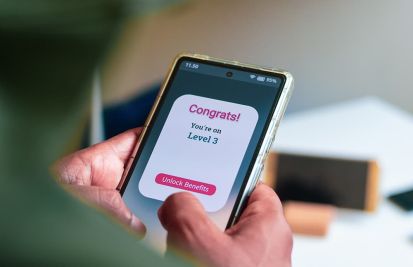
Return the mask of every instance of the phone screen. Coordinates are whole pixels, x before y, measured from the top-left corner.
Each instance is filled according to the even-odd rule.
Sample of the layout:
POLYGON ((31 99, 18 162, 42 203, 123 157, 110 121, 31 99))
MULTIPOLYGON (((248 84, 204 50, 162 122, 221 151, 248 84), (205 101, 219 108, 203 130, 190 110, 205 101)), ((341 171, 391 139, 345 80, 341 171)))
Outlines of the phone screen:
POLYGON ((252 167, 254 158, 258 152, 257 147, 263 139, 285 82, 284 76, 253 69, 183 57, 176 64, 147 132, 139 148, 138 155, 133 164, 133 168, 122 189, 123 197, 127 205, 143 222, 147 228, 146 240, 157 248, 164 249, 166 235, 157 217, 157 211, 167 197, 176 192, 185 191, 193 193, 199 200, 214 222, 224 231, 234 207, 245 184, 252 167))

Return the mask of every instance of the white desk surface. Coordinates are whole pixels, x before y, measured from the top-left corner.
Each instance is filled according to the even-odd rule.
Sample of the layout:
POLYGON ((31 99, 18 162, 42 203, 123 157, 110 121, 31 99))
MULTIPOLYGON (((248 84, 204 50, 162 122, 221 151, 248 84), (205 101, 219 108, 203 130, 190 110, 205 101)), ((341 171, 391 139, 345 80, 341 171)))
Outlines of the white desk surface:
POLYGON ((358 211, 339 209, 330 227, 328 235, 323 238, 317 238, 298 235, 294 235, 293 266, 317 267, 328 266, 413 266, 413 213, 404 212, 385 198, 391 193, 413 188, 413 116, 377 98, 363 98, 360 99, 289 115, 281 122, 273 148, 278 151, 332 156, 351 157, 366 159, 377 159, 381 170, 380 183, 381 198, 378 210, 372 214, 358 211))

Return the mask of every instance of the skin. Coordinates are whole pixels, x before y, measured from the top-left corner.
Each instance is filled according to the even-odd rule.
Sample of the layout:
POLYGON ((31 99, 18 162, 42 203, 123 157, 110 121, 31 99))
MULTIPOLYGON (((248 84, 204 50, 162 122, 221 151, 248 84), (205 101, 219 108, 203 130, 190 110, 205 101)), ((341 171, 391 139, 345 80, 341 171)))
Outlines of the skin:
MULTIPOLYGON (((272 189, 263 184, 258 184, 250 197, 247 206, 237 224, 223 232, 210 220, 202 205, 192 194, 185 192, 177 193, 168 197, 158 211, 160 221, 167 232, 168 249, 181 253, 200 264, 211 266, 291 266, 292 236, 291 231, 284 217, 281 203, 272 189)), ((146 230, 143 224, 127 207, 116 188, 121 178, 124 167, 131 155, 132 150, 141 132, 139 128, 127 131, 104 142, 76 152, 63 158, 55 165, 55 169, 61 182, 72 192, 83 199, 106 210, 137 233, 143 236, 146 230)))

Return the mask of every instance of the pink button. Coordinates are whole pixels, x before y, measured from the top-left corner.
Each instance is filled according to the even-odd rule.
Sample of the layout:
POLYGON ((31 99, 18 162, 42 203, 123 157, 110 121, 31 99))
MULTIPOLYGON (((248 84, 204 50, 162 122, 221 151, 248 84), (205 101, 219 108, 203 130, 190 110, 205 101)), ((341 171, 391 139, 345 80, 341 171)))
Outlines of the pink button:
POLYGON ((209 184, 196 181, 171 175, 162 173, 158 173, 160 174, 157 174, 155 179, 156 183, 160 184, 189 191, 203 194, 208 195, 212 195, 214 194, 216 190, 216 186, 209 184))

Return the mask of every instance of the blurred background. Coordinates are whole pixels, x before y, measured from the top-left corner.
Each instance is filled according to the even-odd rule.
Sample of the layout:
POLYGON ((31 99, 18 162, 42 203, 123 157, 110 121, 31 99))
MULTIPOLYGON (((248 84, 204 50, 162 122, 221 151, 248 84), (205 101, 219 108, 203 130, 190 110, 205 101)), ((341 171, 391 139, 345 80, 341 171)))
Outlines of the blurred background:
MULTIPOLYGON (((312 178, 319 176, 326 180, 348 178, 344 190, 326 192, 335 186, 321 182, 310 184, 316 191, 333 195, 345 194, 350 201, 360 197, 374 201, 364 207, 353 208, 333 203, 338 208, 331 212, 330 206, 307 210, 304 217, 297 215, 298 221, 324 221, 322 233, 295 233, 293 259, 296 266, 412 266, 413 220, 412 213, 404 211, 389 201, 388 197, 413 188, 411 153, 413 149, 413 76, 410 69, 413 64, 413 36, 411 32, 413 25, 413 2, 407 0, 385 1, 362 0, 336 1, 262 0, 258 1, 236 0, 207 0, 203 1, 183 1, 138 19, 130 18, 122 29, 119 39, 102 69, 100 84, 102 95, 94 94, 94 99, 105 107, 103 122, 95 124, 95 129, 103 128, 105 133, 94 135, 108 137, 143 122, 163 78, 173 58, 180 52, 191 52, 289 70, 295 78, 295 90, 285 117, 278 132, 273 152, 320 158, 319 165, 309 164, 312 178), (345 165, 341 170, 332 167, 336 158, 368 164, 377 164, 378 168, 375 185, 368 184, 366 191, 361 187, 366 177, 351 176, 353 165, 345 165), (355 191, 361 191, 367 195, 356 196, 355 191), (333 170, 326 177, 325 170, 333 170)), ((98 103, 93 122, 101 120, 98 103)), ((297 161, 291 164, 296 170, 305 166, 297 161)), ((301 181, 305 184, 309 181, 304 174, 301 181)), ((300 225, 306 229, 312 226, 300 225)))
POLYGON ((288 110, 292 112, 368 95, 375 95, 406 110, 413 111, 413 88, 413 77, 411 73, 413 38, 411 31, 413 24, 411 13, 413 3, 407 0, 385 1, 364 0, 360 1, 324 1, 320 0, 304 1, 295 0, 289 1, 270 0, 250 1, 246 0, 230 1, 209 0, 205 1, 186 1, 153 14, 143 19, 130 20, 125 26, 117 48, 110 59, 103 85, 105 103, 112 103, 124 100, 162 79, 173 57, 178 53, 183 51, 199 53, 267 66, 272 66, 286 69, 293 73, 296 80, 296 90, 288 110))
MULTIPOLYGON (((300 203, 287 215, 300 223, 294 235, 293 265, 298 266, 413 266, 413 192, 401 195, 397 206, 394 196, 413 189, 413 77, 412 73, 413 57, 413 0, 353 0, 344 1, 300 0, 170 0, 127 0, 126 8, 120 6, 121 1, 101 0, 72 2, 48 0, 30 2, 16 1, 0 2, 0 103, 1 143, 0 168, 8 180, 2 178, 1 197, 7 196, 2 208, 17 218, 2 227, 6 248, 14 248, 8 243, 16 239, 17 252, 24 248, 38 258, 61 254, 61 247, 48 241, 42 220, 26 222, 26 218, 44 217, 39 210, 53 204, 48 214, 54 221, 58 210, 68 217, 70 209, 60 210, 57 188, 44 186, 37 177, 48 177, 47 167, 64 152, 68 152, 101 141, 127 129, 142 125, 150 109, 162 81, 174 57, 181 52, 198 53, 220 58, 289 70, 295 78, 295 90, 276 137, 272 155, 294 155, 296 160, 277 167, 292 166, 292 170, 305 170, 298 179, 304 186, 316 189, 310 193, 347 196, 346 200, 360 199, 358 207, 337 202, 311 206, 300 203), (119 35, 113 42, 105 60, 96 66, 112 34, 119 31, 119 35), (30 243, 36 247, 48 252, 39 256, 37 250, 27 245, 27 236, 37 234, 32 240, 45 243, 30 243), (132 15, 118 28, 118 16, 126 11, 132 15), (364 172, 355 172, 355 165, 364 167, 364 172), (21 229, 26 229, 27 235, 19 234, 21 229), (336 186, 335 179, 346 186, 336 186)), ((75 226, 89 234, 88 229, 95 229, 100 239, 99 224, 85 229, 82 219, 89 217, 90 210, 85 210, 75 221, 60 217, 65 230, 75 226)), ((66 240, 77 237, 68 231, 63 237, 50 231, 54 238, 60 237, 63 245, 73 244, 66 240)), ((275 173, 270 172, 271 184, 275 184, 275 173)), ((78 254, 85 253, 80 245, 78 254)))

